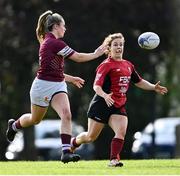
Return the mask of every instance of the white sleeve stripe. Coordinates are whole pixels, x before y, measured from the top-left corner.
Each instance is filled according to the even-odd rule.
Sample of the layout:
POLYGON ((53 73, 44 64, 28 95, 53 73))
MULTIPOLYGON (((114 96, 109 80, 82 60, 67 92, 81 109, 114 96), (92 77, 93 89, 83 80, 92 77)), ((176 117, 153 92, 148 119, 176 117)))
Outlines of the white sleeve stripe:
POLYGON ((70 54, 73 50, 70 48, 64 52, 64 55, 65 57, 70 54))
POLYGON ((69 55, 73 50, 74 49, 72 49, 68 46, 65 47, 56 54, 63 56, 64 57, 65 57, 69 55))
POLYGON ((67 46, 65 47, 56 54, 60 55, 64 55, 62 54, 70 47, 67 46))

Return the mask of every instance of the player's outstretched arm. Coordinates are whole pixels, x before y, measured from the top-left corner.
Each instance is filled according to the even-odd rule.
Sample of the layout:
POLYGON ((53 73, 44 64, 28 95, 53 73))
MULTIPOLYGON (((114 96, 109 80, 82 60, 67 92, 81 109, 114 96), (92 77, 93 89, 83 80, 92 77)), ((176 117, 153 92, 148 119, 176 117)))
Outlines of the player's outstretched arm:
POLYGON ((142 89, 147 90, 152 90, 157 92, 158 93, 162 94, 163 95, 167 93, 168 91, 169 90, 165 87, 160 85, 160 81, 159 81, 155 84, 153 84, 149 82, 146 80, 142 79, 140 82, 135 84, 136 86, 142 89))
POLYGON ((160 85, 160 81, 158 81, 155 85, 155 90, 158 94, 159 93, 163 95, 167 93, 168 91, 169 90, 165 87, 160 85))
POLYGON ((97 58, 104 54, 107 48, 105 45, 101 45, 92 53, 82 53, 76 52, 69 57, 70 59, 76 62, 86 62, 97 58))

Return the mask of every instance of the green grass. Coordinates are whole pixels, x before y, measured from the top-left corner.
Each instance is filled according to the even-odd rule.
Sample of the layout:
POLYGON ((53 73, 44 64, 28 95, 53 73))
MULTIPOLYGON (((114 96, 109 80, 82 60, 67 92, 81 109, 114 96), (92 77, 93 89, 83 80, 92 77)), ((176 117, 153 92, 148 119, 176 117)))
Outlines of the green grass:
POLYGON ((2 162, 0 162, 0 175, 180 175, 180 159, 173 159, 169 160, 123 160, 124 166, 120 168, 110 168, 107 166, 108 162, 107 160, 93 161, 80 161, 76 163, 72 163, 64 164, 58 161, 51 161, 43 162, 39 161, 35 162, 27 161, 2 162))

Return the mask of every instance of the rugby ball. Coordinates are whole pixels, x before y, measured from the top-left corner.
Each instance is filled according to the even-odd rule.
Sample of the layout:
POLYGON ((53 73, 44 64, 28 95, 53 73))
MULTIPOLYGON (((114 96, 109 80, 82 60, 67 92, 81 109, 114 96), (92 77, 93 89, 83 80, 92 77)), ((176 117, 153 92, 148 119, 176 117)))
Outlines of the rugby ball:
POLYGON ((158 35, 156 33, 152 32, 145 32, 141 34, 138 38, 138 43, 141 48, 148 49, 150 50, 156 48, 160 43, 160 39, 158 35))

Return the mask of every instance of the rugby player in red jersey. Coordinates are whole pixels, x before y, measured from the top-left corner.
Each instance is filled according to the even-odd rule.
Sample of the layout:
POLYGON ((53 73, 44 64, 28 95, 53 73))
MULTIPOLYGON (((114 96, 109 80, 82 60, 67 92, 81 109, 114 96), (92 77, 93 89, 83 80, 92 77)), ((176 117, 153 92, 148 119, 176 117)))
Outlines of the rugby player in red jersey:
POLYGON ((12 142, 18 130, 33 125, 38 124, 42 120, 46 113, 49 105, 49 103, 61 118, 60 134, 62 143, 62 150, 61 161, 65 163, 72 161, 78 161, 80 158, 80 156, 71 152, 70 149, 71 145, 70 144, 72 130, 71 127, 71 113, 69 101, 67 93, 67 86, 65 81, 70 82, 80 88, 84 85, 84 80, 78 77, 74 77, 66 74, 64 74, 64 59, 71 59, 77 62, 84 62, 92 60, 102 55, 106 51, 106 46, 102 45, 97 48, 93 53, 80 53, 75 51, 66 44, 62 39, 64 36, 66 30, 65 26, 65 22, 62 16, 49 10, 43 13, 39 18, 36 30, 37 38, 40 43, 39 56, 39 69, 37 75, 32 84, 30 92, 31 106, 31 113, 23 114, 18 120, 10 119, 8 122, 8 128, 6 133, 8 141, 12 142))
POLYGON ((123 35, 120 33, 112 34, 105 38, 104 43, 105 45, 109 46, 107 52, 108 58, 103 61, 97 68, 96 75, 93 88, 96 93, 91 102, 89 106, 88 113, 88 128, 87 132, 80 133, 77 137, 73 138, 71 142, 72 148, 72 152, 83 143, 87 143, 92 142, 97 139, 103 128, 106 123, 111 127, 115 134, 111 142, 110 161, 109 166, 120 167, 124 165, 120 160, 120 154, 123 147, 128 121, 125 105, 127 100, 126 93, 128 91, 130 80, 138 87, 142 89, 154 91, 163 95, 168 91, 166 87, 160 86, 160 82, 153 84, 141 78, 135 69, 134 65, 130 62, 124 59, 123 60, 124 43, 125 41, 123 35))

